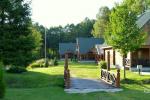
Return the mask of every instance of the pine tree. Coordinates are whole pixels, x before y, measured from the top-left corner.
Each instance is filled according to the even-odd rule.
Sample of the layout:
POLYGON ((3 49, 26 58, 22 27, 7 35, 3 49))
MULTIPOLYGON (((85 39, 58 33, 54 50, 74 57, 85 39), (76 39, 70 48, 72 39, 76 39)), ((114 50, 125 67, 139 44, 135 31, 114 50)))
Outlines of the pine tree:
POLYGON ((5 65, 12 65, 21 66, 25 66, 28 64, 29 64, 32 59, 32 53, 35 48, 34 42, 31 34, 32 34, 32 23, 31 23, 29 2, 25 2, 25 0, 1 0, 0 3, 0 55, 5 65))

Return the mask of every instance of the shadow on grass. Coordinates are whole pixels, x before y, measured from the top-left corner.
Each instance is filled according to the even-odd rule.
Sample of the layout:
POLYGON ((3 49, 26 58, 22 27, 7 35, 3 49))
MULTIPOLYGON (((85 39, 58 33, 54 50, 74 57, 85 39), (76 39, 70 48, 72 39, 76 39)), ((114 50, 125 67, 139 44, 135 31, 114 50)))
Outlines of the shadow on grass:
POLYGON ((127 84, 136 84, 140 85, 145 84, 150 84, 150 79, 137 80, 133 79, 124 79, 120 81, 122 82, 120 83, 127 84))
POLYGON ((6 86, 10 88, 34 88, 49 87, 62 87, 63 89, 64 85, 63 80, 63 75, 55 75, 47 74, 38 72, 34 72, 30 71, 25 73, 19 74, 10 74, 6 73, 5 76, 5 78, 6 86))

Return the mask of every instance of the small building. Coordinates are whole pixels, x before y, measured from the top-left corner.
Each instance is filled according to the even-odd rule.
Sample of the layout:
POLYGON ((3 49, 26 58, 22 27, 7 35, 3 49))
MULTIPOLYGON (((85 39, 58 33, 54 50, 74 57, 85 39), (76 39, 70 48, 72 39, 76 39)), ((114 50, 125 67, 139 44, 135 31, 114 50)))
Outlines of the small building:
POLYGON ((96 60, 97 51, 96 50, 95 45, 98 44, 102 44, 104 43, 104 39, 100 38, 83 38, 79 37, 81 38, 76 38, 76 43, 59 43, 59 50, 60 58, 64 58, 64 55, 66 52, 70 54, 69 55, 70 58, 74 56, 75 57, 79 59, 77 60, 96 60))
POLYGON ((80 60, 96 60, 97 51, 96 50, 95 45, 98 44, 103 44, 104 43, 104 39, 102 38, 77 38, 76 40, 77 50, 77 54, 80 60))
MULTIPOLYGON (((150 69, 150 11, 147 11, 141 15, 138 19, 136 23, 137 23, 138 27, 140 27, 145 33, 146 31, 148 35, 146 40, 144 44, 145 45, 141 45, 143 46, 134 52, 131 52, 126 55, 126 67, 130 69, 136 69, 136 66, 139 65, 144 65, 142 66, 146 69, 150 69)), ((107 47, 103 47, 104 53, 104 60, 109 63, 107 64, 112 67, 114 65, 120 65, 118 66, 123 67, 123 59, 121 55, 117 50, 113 50, 111 46, 105 46, 107 47)))

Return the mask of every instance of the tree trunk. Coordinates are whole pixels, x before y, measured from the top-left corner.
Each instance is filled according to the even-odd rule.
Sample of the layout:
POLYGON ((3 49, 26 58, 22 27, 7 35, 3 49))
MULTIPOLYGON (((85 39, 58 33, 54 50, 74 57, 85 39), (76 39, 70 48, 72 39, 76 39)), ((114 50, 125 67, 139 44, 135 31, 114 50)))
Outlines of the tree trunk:
POLYGON ((125 60, 125 55, 123 55, 123 61, 124 73, 124 79, 126 79, 126 73, 125 60))

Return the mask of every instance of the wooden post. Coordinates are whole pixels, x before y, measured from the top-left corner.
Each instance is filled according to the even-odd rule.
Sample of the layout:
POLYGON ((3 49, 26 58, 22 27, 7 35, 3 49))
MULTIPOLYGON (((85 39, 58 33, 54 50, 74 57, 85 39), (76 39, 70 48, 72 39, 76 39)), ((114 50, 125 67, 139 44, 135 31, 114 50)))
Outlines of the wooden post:
POLYGON ((68 89, 70 88, 70 70, 68 69, 64 72, 66 72, 66 76, 67 76, 65 80, 65 88, 68 89))
POLYGON ((64 84, 65 88, 68 88, 66 89, 70 88, 70 70, 68 68, 68 54, 66 52, 65 56, 65 60, 64 71, 64 84))
POLYGON ((113 65, 115 65, 115 50, 113 50, 113 65))
POLYGON ((107 54, 107 70, 110 71, 110 51, 108 51, 107 54))
POLYGON ((106 61, 105 56, 106 58, 105 49, 103 49, 104 54, 103 55, 103 60, 106 61))
POLYGON ((68 55, 69 54, 65 53, 65 65, 64 66, 65 70, 68 69, 68 55))
POLYGON ((150 47, 149 49, 149 59, 148 57, 149 63, 148 61, 150 67, 150 47))
POLYGON ((126 79, 126 70, 125 59, 125 55, 123 55, 123 61, 124 73, 124 79, 126 79))
POLYGON ((116 87, 120 87, 120 69, 117 69, 117 76, 116 83, 116 87))

